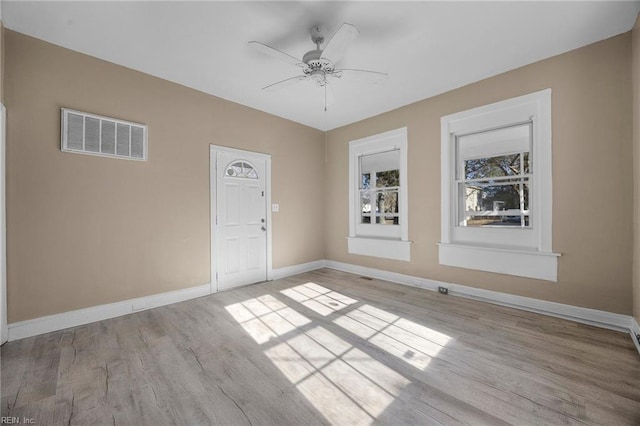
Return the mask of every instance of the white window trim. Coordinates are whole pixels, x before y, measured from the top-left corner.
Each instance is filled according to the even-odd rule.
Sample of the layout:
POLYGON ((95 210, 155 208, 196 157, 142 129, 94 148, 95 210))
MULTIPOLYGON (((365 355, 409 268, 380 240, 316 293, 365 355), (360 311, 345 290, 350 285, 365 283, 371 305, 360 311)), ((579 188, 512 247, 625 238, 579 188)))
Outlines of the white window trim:
MULTIPOLYGON (((441 239, 439 246, 439 264, 540 279, 557 282, 557 258, 560 254, 552 252, 552 145, 551 122, 551 88, 541 91, 442 117, 441 124, 441 239), (453 230, 456 225, 454 201, 452 197, 455 193, 455 135, 470 133, 491 129, 529 120, 533 120, 533 172, 532 185, 533 189, 532 219, 535 236, 535 247, 505 246, 489 239, 486 243, 453 240, 453 230)), ((519 232, 519 229, 468 230, 488 235, 492 232, 519 232)))
MULTIPOLYGON (((406 261, 410 261, 410 242, 408 238, 408 191, 407 168, 407 127, 393 130, 349 142, 349 224, 348 253, 406 261), (360 217, 359 183, 359 156, 387 151, 391 148, 398 148, 400 152, 400 185, 398 197, 399 201, 399 220, 400 234, 399 238, 388 235, 387 229, 381 228, 380 235, 359 235, 357 223, 360 217)), ((385 227, 392 225, 379 225, 385 227)))

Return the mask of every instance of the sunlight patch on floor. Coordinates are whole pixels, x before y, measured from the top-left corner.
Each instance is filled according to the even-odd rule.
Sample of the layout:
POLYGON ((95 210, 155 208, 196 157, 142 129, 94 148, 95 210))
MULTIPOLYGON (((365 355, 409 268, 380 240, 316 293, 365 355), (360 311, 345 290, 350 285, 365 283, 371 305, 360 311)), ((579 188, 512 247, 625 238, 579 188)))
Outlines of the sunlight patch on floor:
POLYGON ((430 362, 451 339, 449 336, 378 308, 368 305, 364 305, 335 319, 334 323, 370 342, 389 353, 417 368, 423 370, 428 366, 430 362))
POLYGON ((370 424, 390 405, 401 390, 409 384, 408 380, 360 350, 355 348, 322 327, 315 327, 307 332, 296 336, 265 351, 266 355, 313 405, 333 424, 370 424))
MULTIPOLYGON (((266 295, 226 306, 226 310, 258 344, 267 346, 264 353, 282 373, 331 424, 369 425, 389 407, 401 390, 410 384, 409 380, 370 356, 324 328, 310 324, 312 321, 272 296, 266 295), (270 339, 282 339, 269 343, 270 339)), ((358 301, 312 283, 308 283, 282 292, 322 315, 327 311, 334 312, 358 301), (305 305, 310 302, 314 302, 328 310, 317 311, 315 304, 305 305)))
POLYGON ((281 293, 294 300, 300 303, 304 306, 323 316, 331 314, 357 302, 356 300, 337 292, 331 290, 312 282, 289 288, 281 291, 281 293))
POLYGON ((251 299, 238 303, 226 306, 225 308, 231 315, 258 344, 262 344, 278 336, 281 336, 311 322, 310 320, 270 295, 264 295, 257 298, 251 299))

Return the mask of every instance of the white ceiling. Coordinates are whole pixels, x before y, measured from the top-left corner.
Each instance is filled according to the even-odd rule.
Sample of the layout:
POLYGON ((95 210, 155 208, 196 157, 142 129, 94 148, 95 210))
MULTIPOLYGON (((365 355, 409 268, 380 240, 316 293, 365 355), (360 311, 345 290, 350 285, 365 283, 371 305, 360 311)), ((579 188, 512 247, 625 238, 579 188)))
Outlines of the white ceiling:
POLYGON ((7 28, 71 49, 162 78, 319 129, 326 130, 349 124, 482 79, 628 31, 632 28, 640 7, 640 2, 377 2, 367 1, 345 2, 123 2, 31 2, 2 0, 2 20, 7 28), (299 58, 313 48, 308 29, 314 25, 323 25, 331 35, 344 21, 356 25, 361 32, 337 67, 377 70, 389 73, 389 78, 382 86, 341 78, 332 83, 336 102, 324 113, 322 89, 306 83, 271 92, 261 91, 262 86, 299 74, 299 68, 273 59, 249 48, 247 42, 253 40, 261 41, 299 58))

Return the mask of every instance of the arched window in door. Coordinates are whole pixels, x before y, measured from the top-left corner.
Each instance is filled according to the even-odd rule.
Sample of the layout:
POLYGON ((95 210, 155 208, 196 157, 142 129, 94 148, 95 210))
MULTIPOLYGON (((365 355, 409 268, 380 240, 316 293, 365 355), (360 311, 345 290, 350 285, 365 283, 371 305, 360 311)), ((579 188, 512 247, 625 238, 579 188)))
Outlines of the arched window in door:
POLYGON ((226 177, 242 178, 251 179, 259 179, 257 172, 253 166, 249 163, 245 161, 235 161, 230 164, 227 167, 225 174, 226 177))

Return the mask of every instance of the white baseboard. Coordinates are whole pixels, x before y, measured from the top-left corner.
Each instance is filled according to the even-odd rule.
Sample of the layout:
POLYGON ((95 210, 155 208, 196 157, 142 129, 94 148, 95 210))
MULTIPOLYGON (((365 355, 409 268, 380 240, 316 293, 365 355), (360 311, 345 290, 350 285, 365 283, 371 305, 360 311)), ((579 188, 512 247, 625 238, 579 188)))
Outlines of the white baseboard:
POLYGON ((330 260, 326 260, 324 265, 328 268, 342 271, 358 275, 370 277, 395 283, 437 291, 439 284, 435 281, 398 273, 350 264, 330 260))
MULTIPOLYGON (((270 276, 273 280, 280 279, 325 267, 333 269, 433 291, 437 291, 439 286, 447 287, 450 295, 469 298, 486 302, 562 318, 601 327, 630 333, 640 354, 640 342, 634 336, 640 333, 640 327, 634 317, 614 313, 535 299, 461 285, 448 283, 392 272, 329 260, 319 260, 301 264, 272 269, 270 276)), ((37 318, 14 323, 8 325, 9 341, 20 339, 138 312, 211 294, 211 285, 207 283, 199 286, 102 305, 37 318)))
POLYGON ((318 260, 301 264, 293 265, 275 269, 272 269, 270 276, 270 279, 275 280, 280 279, 299 274, 323 268, 326 264, 325 260, 318 260))
MULTIPOLYGON (((207 283, 199 286, 127 300, 37 318, 13 323, 8 325, 8 340, 12 341, 33 336, 121 316, 212 294, 211 289, 211 284, 207 283)), ((279 279, 325 267, 325 260, 320 260, 271 270, 271 279, 279 279)))
MULTIPOLYGON (((464 297, 523 310, 566 319, 595 326, 625 332, 632 332, 638 325, 634 318, 630 316, 592 309, 563 304, 487 290, 456 284, 442 282, 371 268, 328 260, 324 264, 329 268, 410 286, 437 291, 439 286, 447 287, 450 295, 464 297)), ((638 346, 638 342, 634 338, 634 343, 638 346)), ((640 327, 637 332, 640 333, 640 327)))
POLYGON ((199 286, 148 296, 107 304, 46 316, 14 323, 8 324, 9 341, 15 340, 86 324, 129 314, 187 300, 209 295, 212 286, 208 283, 199 286))
POLYGON ((631 319, 631 325, 630 330, 629 330, 633 341, 639 353, 640 353, 640 326, 637 320, 633 317, 631 319))

